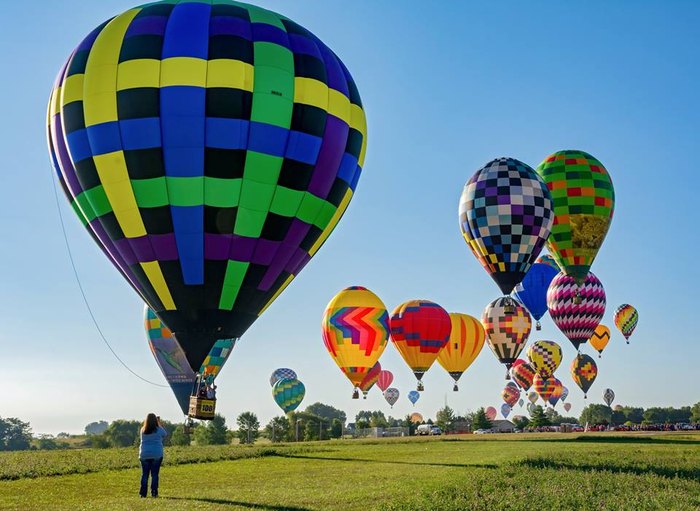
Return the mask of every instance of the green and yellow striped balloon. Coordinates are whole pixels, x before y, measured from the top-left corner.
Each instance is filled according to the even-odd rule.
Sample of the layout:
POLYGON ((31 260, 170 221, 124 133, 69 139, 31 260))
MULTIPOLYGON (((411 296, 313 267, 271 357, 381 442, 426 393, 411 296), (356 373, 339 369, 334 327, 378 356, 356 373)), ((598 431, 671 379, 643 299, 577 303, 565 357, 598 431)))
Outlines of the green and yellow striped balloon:
POLYGON ((272 394, 275 401, 286 414, 288 414, 296 409, 301 403, 305 395, 305 387, 302 382, 295 378, 282 378, 272 387, 272 394))

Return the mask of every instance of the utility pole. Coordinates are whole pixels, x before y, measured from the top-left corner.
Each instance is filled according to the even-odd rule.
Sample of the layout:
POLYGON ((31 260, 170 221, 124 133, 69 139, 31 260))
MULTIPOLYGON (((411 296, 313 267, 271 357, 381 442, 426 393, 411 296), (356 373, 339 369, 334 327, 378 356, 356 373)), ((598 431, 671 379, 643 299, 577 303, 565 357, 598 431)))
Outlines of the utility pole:
POLYGON ((319 419, 319 440, 322 440, 322 427, 323 421, 319 419))

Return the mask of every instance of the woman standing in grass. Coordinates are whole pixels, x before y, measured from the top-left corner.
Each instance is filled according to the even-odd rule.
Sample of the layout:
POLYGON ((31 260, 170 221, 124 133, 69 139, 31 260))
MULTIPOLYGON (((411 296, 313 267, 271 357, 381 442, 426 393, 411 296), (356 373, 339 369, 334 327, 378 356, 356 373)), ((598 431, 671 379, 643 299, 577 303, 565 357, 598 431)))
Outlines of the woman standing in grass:
POLYGON ((153 413, 149 413, 146 418, 141 429, 140 436, 141 439, 139 452, 139 456, 142 469, 142 474, 139 495, 144 499, 147 495, 149 473, 151 477, 151 493, 152 497, 158 497, 159 472, 163 457, 163 440, 167 434, 166 430, 161 426, 159 418, 153 413))

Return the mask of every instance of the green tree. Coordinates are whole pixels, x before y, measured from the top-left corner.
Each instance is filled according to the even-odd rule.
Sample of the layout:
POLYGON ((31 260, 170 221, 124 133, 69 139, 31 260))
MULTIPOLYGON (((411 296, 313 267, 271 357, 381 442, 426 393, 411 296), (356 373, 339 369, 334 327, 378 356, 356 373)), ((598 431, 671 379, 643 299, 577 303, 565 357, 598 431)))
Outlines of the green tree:
POLYGON ((225 418, 218 414, 205 425, 200 425, 195 428, 194 435, 194 439, 197 445, 224 445, 229 443, 228 432, 228 428, 226 425, 225 418))
POLYGON ((624 413, 626 421, 629 421, 633 423, 637 424, 641 423, 644 419, 644 409, 640 407, 636 407, 622 406, 622 412, 624 413))
POLYGON ((513 418, 513 421, 514 425, 517 429, 524 430, 529 425, 530 421, 527 417, 521 416, 517 416, 513 418))
POLYGON ((31 428, 29 422, 24 422, 17 418, 12 418, 2 419, 0 416, 0 451, 7 451, 26 450, 30 448, 32 439, 31 434, 31 428))
POLYGON ((241 444, 254 444, 260 434, 259 432, 260 424, 256 415, 251 412, 242 412, 237 418, 237 427, 238 425, 237 435, 241 444))
POLYGON ((191 435, 186 433, 184 424, 178 424, 175 428, 170 436, 170 444, 176 446, 189 446, 191 442, 191 435))
POLYGON ((342 437, 343 431, 343 422, 339 419, 332 419, 331 426, 329 432, 330 439, 331 438, 337 439, 342 437))
POLYGON ((643 414, 643 419, 650 423, 663 423, 667 421, 668 417, 667 412, 665 409, 658 407, 652 407, 645 410, 643 414))
POLYGON ((379 411, 374 411, 370 420, 370 427, 377 428, 385 428, 389 427, 389 423, 386 418, 383 412, 379 411))
POLYGON ((43 435, 37 439, 35 444, 37 449, 42 450, 50 450, 65 449, 69 447, 69 444, 66 442, 58 442, 53 438, 49 435, 43 435))
POLYGON ((691 409, 691 421, 695 423, 696 423, 700 422, 700 402, 694 404, 691 409))
POLYGON ((542 407, 538 405, 534 409, 530 417, 530 421, 529 426, 535 428, 545 426, 549 426, 551 423, 549 419, 545 413, 542 407))
POLYGON ((103 420, 100 421, 92 422, 85 426, 84 430, 86 435, 95 435, 104 433, 108 429, 109 423, 103 420))
POLYGON ((443 432, 447 432, 451 430, 452 425, 455 419, 455 414, 453 409, 446 405, 437 412, 436 417, 436 424, 443 432))
POLYGON ((291 425, 288 418, 284 416, 278 416, 271 419, 264 429, 265 437, 276 443, 288 441, 290 440, 291 425))
POLYGON ((592 425, 606 425, 610 423, 611 414, 611 410, 608 406, 600 404, 590 404, 584 408, 579 419, 579 423, 583 425, 587 424, 592 425))
POLYGON ((328 421, 332 421, 333 419, 337 419, 344 423, 346 422, 346 416, 345 412, 332 406, 328 405, 318 402, 317 402, 305 408, 305 412, 322 418, 328 421))
POLYGON ((140 422, 132 420, 120 420, 122 419, 111 422, 104 434, 112 447, 126 447, 135 445, 138 443, 141 424, 140 422))
POLYGON ((110 441, 107 437, 105 432, 104 434, 95 435, 95 434, 87 436, 85 440, 81 444, 81 446, 87 447, 95 449, 103 449, 111 447, 110 441))
POLYGON ((492 423, 486 415, 483 406, 473 413, 472 424, 472 431, 480 429, 489 429, 492 427, 492 423))

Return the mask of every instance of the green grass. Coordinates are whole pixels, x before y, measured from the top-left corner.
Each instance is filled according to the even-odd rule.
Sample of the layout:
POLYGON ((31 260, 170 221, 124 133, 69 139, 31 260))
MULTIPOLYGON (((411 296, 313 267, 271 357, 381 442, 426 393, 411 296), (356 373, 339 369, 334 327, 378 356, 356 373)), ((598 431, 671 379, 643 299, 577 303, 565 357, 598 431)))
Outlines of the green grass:
POLYGON ((608 435, 500 435, 373 441, 341 441, 255 448, 233 446, 168 450, 162 471, 161 496, 158 500, 137 498, 139 471, 132 468, 136 454, 134 449, 79 451, 83 457, 73 459, 74 464, 88 461, 91 473, 32 477, 31 465, 42 466, 41 474, 77 472, 69 461, 60 462, 61 455, 74 452, 47 453, 35 452, 0 456, 0 473, 17 479, 0 481, 0 510, 64 509, 167 510, 242 510, 249 509, 272 510, 446 510, 655 509, 700 510, 700 435, 665 434, 612 436, 608 435), (5 465, 11 458, 21 466, 13 469, 5 465), (194 463, 200 457, 219 461, 194 463), (51 470, 52 462, 62 468, 51 470))

